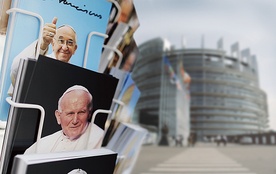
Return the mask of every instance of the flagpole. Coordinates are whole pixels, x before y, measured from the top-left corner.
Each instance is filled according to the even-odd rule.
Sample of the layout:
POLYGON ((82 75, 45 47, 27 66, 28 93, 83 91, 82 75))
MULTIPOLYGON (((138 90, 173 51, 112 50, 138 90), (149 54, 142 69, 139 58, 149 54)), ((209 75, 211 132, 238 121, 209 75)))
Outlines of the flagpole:
POLYGON ((160 87, 160 91, 159 106, 159 118, 158 133, 159 139, 158 143, 161 139, 162 133, 162 129, 163 113, 163 95, 164 91, 163 87, 164 83, 164 55, 165 57, 164 53, 162 53, 161 68, 161 72, 160 87))

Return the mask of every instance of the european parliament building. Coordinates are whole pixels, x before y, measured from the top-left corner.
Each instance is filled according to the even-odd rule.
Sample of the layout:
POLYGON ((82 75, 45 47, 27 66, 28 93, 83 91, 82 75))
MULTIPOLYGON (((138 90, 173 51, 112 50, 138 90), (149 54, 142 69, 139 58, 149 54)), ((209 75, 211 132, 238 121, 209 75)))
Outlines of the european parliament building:
POLYGON ((207 49, 205 48, 191 49, 184 48, 180 49, 173 49, 167 41, 160 38, 156 38, 145 43, 139 46, 140 55, 133 72, 133 77, 138 86, 141 91, 140 99, 137 104, 136 111, 140 123, 160 127, 161 123, 160 121, 165 119, 172 125, 168 126, 173 130, 173 127, 177 127, 176 124, 182 124, 191 131, 196 133, 199 140, 208 137, 213 137, 219 135, 235 135, 261 133, 268 129, 268 114, 266 93, 260 89, 259 84, 257 62, 256 57, 251 55, 249 49, 240 51, 238 43, 232 44, 230 56, 218 45, 218 49, 207 49), (168 58, 176 74, 180 78, 179 64, 183 64, 185 70, 192 79, 190 86, 181 96, 177 87, 169 89, 167 82, 164 89, 164 71, 162 64, 164 55, 168 58), (180 98, 185 102, 177 102, 180 98), (185 114, 190 114, 188 119, 185 114), (190 95, 190 101, 186 98, 190 95))
POLYGON ((184 140, 185 145, 190 132, 190 100, 188 87, 189 83, 184 80, 185 73, 183 68, 180 74, 181 67, 175 68, 177 65, 177 60, 171 60, 170 56, 165 54, 171 50, 170 42, 159 38, 139 46, 139 57, 135 64, 132 74, 133 79, 141 92, 140 97, 135 109, 135 114, 137 119, 140 124, 155 127, 160 139, 161 133, 166 128, 170 137, 182 136, 184 140))

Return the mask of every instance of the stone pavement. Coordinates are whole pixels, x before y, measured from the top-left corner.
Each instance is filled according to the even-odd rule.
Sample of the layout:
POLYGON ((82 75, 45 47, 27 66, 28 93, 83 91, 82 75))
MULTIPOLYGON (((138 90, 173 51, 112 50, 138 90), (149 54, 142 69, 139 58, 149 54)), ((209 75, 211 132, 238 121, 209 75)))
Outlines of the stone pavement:
POLYGON ((170 158, 154 167, 150 168, 148 172, 144 172, 140 174, 143 174, 182 174, 256 174, 236 161, 226 156, 217 150, 216 148, 202 147, 197 146, 197 148, 190 148, 171 158, 170 158))
POLYGON ((197 143, 195 147, 184 147, 162 146, 149 145, 143 146, 135 166, 131 174, 276 174, 276 167, 275 163, 276 159, 276 146, 268 145, 250 145, 228 144, 225 146, 222 145, 218 147, 215 143, 197 143))

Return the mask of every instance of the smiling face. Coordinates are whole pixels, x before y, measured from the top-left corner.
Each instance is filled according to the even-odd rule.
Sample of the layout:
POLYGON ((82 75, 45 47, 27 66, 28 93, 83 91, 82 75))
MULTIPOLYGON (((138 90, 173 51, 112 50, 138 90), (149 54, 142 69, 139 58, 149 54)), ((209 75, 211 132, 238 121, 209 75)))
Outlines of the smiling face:
POLYGON ((69 61, 71 57, 75 52, 77 48, 76 39, 76 33, 68 26, 64 26, 62 27, 57 29, 56 34, 53 40, 52 45, 53 51, 55 55, 56 59, 65 62, 69 62, 69 61))
POLYGON ((65 94, 60 103, 60 109, 55 112, 56 117, 58 124, 60 124, 65 135, 72 140, 78 138, 83 134, 88 123, 88 121, 92 108, 90 107, 90 103, 91 99, 89 96, 87 92, 80 90, 75 90, 65 94))

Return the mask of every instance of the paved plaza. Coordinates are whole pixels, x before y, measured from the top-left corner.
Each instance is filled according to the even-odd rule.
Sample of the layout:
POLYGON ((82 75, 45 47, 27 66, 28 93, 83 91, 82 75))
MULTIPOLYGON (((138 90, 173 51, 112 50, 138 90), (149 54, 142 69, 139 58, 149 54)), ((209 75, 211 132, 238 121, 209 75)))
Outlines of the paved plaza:
POLYGON ((217 147, 216 144, 206 143, 201 143, 193 147, 169 147, 147 146, 143 146, 135 167, 134 168, 132 174, 276 174, 276 167, 275 163, 276 159, 276 146, 267 146, 245 145, 228 144, 227 146, 221 146, 217 147))

